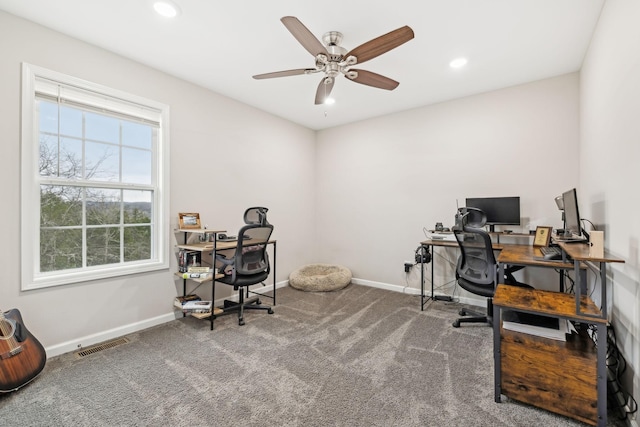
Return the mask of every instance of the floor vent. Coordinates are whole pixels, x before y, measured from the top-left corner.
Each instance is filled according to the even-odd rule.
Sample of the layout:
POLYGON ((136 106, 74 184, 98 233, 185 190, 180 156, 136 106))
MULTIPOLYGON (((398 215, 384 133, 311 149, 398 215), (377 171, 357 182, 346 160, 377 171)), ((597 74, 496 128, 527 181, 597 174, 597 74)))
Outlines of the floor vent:
POLYGON ((115 347, 129 342, 128 338, 119 338, 114 340, 113 340, 99 344, 86 348, 76 351, 75 354, 77 358, 81 358, 101 351, 107 349, 115 347))

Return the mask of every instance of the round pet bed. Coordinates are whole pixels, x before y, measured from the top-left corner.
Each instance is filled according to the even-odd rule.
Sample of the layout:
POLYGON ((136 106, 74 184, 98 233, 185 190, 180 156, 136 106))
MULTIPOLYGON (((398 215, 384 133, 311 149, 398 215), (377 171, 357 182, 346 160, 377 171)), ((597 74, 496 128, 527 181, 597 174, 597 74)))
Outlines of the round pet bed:
POLYGON ((302 267, 291 273, 289 279, 289 285, 296 289, 306 291, 332 291, 341 289, 347 286, 351 281, 352 275, 350 270, 343 266, 327 264, 311 264, 302 267))

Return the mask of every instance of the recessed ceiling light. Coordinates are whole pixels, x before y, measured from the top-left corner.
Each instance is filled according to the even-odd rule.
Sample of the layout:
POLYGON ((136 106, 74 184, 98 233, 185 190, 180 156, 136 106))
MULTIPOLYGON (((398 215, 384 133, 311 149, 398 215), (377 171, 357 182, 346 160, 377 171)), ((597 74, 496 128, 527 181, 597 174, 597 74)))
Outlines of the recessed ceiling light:
POLYGON ((165 0, 159 1, 154 2, 153 6, 155 11, 162 16, 171 18, 177 16, 179 12, 179 8, 175 3, 165 0))
POLYGON ((450 62, 450 67, 456 69, 464 67, 467 63, 468 62, 466 58, 461 58, 458 58, 450 62))

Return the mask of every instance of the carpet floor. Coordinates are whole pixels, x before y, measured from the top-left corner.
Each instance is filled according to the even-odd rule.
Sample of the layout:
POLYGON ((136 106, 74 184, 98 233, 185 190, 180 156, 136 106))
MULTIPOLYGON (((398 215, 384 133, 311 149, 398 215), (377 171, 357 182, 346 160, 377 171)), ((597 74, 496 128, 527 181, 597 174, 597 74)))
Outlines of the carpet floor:
MULTIPOLYGON (((481 325, 466 325, 456 329, 451 326, 460 306, 454 303, 432 302, 421 312, 418 297, 351 284, 340 291, 321 293, 304 292, 289 288, 278 289, 278 303, 272 316, 260 311, 245 313, 246 325, 239 327, 235 315, 216 319, 214 332, 209 330, 209 322, 187 317, 129 335, 127 343, 80 358, 72 353, 51 358, 40 376, 17 392, 0 396, 0 425, 23 426, 404 426, 584 426, 579 422, 506 399, 499 405, 493 401, 492 329, 481 325)), ((610 419, 609 425, 625 425, 610 419)))

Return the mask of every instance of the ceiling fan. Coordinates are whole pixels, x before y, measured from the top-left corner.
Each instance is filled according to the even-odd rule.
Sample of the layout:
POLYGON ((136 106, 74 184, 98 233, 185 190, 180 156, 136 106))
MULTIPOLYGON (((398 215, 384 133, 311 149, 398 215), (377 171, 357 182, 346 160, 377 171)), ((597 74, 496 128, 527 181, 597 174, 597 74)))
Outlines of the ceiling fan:
POLYGON ((343 36, 341 32, 331 31, 324 34, 321 42, 294 16, 286 16, 280 19, 285 26, 305 49, 315 57, 315 68, 304 68, 267 73, 252 76, 256 79, 264 79, 304 74, 325 73, 316 91, 315 104, 323 104, 332 91, 336 77, 341 74, 348 79, 358 83, 382 89, 391 90, 395 89, 400 83, 387 77, 366 70, 350 68, 355 65, 363 63, 397 47, 414 38, 413 30, 407 26, 402 27, 371 40, 349 51, 340 46, 343 36))

